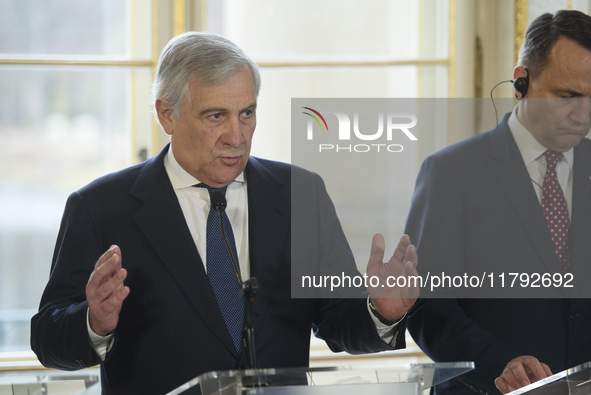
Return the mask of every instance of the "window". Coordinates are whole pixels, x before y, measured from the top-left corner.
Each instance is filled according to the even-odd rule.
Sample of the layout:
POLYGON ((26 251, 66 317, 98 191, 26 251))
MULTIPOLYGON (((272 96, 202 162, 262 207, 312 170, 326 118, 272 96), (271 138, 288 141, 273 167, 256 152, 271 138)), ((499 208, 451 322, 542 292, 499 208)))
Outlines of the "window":
MULTIPOLYGON (((51 258, 66 198, 70 193, 100 176, 138 162, 156 153, 166 142, 166 135, 154 126, 148 101, 152 74, 160 50, 170 37, 186 29, 205 30, 222 34, 238 44, 261 65, 262 81, 253 155, 290 162, 290 106, 292 97, 453 97, 456 91, 455 28, 456 0, 376 0, 366 4, 355 0, 282 2, 266 0, 55 0, 48 2, 37 0, 0 0, 0 92, 0 227, 0 352, 29 350, 29 319, 36 311, 49 274, 51 258)), ((423 156, 448 144, 447 126, 443 124, 443 132, 425 141, 416 159, 417 170, 423 156)), ((399 226, 392 232, 399 234, 403 226, 412 190, 403 190, 395 204, 399 217, 391 219, 399 226)), ((366 248, 366 234, 359 242, 366 248)))
POLYGON ((151 153, 152 123, 148 102, 152 73, 152 2, 143 0, 58 0, 50 2, 31 0, 0 0, 0 93, 0 191, 0 336, 0 352, 29 350, 29 319, 37 311, 42 292, 49 276, 50 264, 62 212, 68 195, 97 177, 127 166, 151 153))

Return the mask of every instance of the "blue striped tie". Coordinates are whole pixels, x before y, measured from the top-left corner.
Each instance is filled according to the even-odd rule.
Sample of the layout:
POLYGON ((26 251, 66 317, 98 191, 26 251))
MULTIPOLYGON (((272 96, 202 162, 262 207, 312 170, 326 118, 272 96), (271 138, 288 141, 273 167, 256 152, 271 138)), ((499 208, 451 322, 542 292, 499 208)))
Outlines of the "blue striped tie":
MULTIPOLYGON (((218 214, 215 208, 210 207, 207 223, 206 260, 207 274, 217 302, 238 354, 241 353, 242 346, 241 335, 243 327, 244 313, 243 301, 239 297, 240 287, 222 237, 218 214)), ((222 217, 227 240, 238 265, 238 257, 234 237, 229 219, 224 210, 222 217)), ((200 182, 196 187, 204 187, 208 189, 210 196, 217 191, 225 195, 227 187, 216 189, 200 182)))

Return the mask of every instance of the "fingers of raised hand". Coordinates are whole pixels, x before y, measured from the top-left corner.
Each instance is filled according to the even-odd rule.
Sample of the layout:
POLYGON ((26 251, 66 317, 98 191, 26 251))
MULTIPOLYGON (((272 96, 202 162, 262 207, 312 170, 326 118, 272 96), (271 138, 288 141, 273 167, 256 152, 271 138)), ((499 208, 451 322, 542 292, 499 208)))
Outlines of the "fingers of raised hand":
POLYGON ((377 234, 373 236, 370 255, 368 263, 367 272, 372 273, 377 270, 383 265, 383 261, 385 246, 385 241, 383 235, 377 234))
POLYGON ((88 292, 88 288, 94 289, 99 287, 113 278, 117 278, 117 276, 121 270, 122 266, 122 262, 120 249, 116 246, 113 246, 101 256, 95 265, 95 269, 91 275, 88 283, 87 290, 88 292))
POLYGON ((95 333, 103 335, 112 331, 116 326, 118 321, 118 317, 123 302, 130 292, 129 288, 123 284, 127 276, 127 270, 122 268, 121 252, 117 246, 113 246, 98 259, 93 272, 86 287, 86 297, 89 304, 91 327, 95 333))
POLYGON ((409 236, 405 234, 401 237, 395 250, 393 256, 393 258, 401 262, 404 262, 404 259, 406 255, 408 247, 411 245, 410 238, 409 236))
MULTIPOLYGON (((92 274, 86 288, 86 294, 89 304, 97 303, 101 303, 116 295, 124 288, 124 281, 127 276, 127 270, 120 268, 115 271, 111 269, 111 265, 120 266, 120 263, 112 262, 106 262, 105 264, 95 270, 92 274)), ((118 259, 114 259, 115 262, 118 259)))
POLYGON ((416 248, 413 244, 409 244, 406 250, 406 253, 404 257, 404 262, 411 262, 413 266, 413 268, 416 268, 418 264, 418 256, 416 252, 416 248))
POLYGON ((402 275, 409 276, 409 275, 413 276, 418 275, 416 268, 417 264, 417 260, 416 253, 414 253, 414 246, 410 245, 409 247, 412 251, 413 256, 408 260, 408 256, 404 256, 402 260, 398 259, 394 256, 385 264, 388 270, 389 274, 398 276, 402 275))
POLYGON ((114 276, 110 277, 96 288, 91 296, 91 297, 95 298, 95 301, 100 303, 109 301, 111 299, 117 300, 116 296, 124 289, 124 281, 127 276, 127 272, 126 269, 122 269, 114 276))

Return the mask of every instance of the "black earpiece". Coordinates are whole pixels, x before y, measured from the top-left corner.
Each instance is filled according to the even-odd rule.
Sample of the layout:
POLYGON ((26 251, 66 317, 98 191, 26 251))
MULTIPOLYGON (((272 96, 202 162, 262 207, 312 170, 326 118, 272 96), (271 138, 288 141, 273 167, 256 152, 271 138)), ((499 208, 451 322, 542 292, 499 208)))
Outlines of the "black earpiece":
POLYGON ((516 78, 513 82, 513 83, 515 90, 521 94, 521 97, 518 97, 516 93, 516 98, 519 100, 523 99, 527 92, 529 87, 529 71, 526 67, 525 69, 527 73, 526 77, 522 77, 516 78))

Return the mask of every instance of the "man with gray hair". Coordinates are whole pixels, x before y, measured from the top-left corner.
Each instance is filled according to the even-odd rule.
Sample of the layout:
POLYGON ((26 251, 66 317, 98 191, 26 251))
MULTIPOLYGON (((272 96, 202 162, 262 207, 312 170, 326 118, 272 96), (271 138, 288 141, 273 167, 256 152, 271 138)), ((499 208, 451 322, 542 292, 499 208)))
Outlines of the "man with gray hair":
MULTIPOLYGON (((353 299, 291 299, 291 250, 305 248, 319 265, 338 265, 346 275, 359 274, 322 180, 315 174, 281 163, 248 156, 255 125, 260 78, 257 65, 234 44, 218 35, 188 32, 172 39, 162 52, 153 89, 154 106, 158 120, 171 141, 158 155, 143 163, 99 179, 69 196, 53 259, 50 279, 42 298, 39 313, 32 318, 31 344, 43 365, 68 371, 100 364, 103 394, 165 393, 207 371, 245 368, 247 358, 241 337, 244 315, 237 277, 258 279, 258 293, 251 312, 256 336, 256 355, 259 368, 308 366, 311 328, 335 351, 365 353, 404 347, 405 313, 418 297, 416 288, 394 288, 384 295, 373 288, 353 299), (306 246, 293 245, 290 235, 291 213, 291 177, 296 175, 307 182, 305 201, 307 228, 319 236, 306 246), (221 231, 227 235, 226 249, 221 241, 221 231)), ((384 240, 375 235, 367 274, 384 278, 389 275, 416 275, 417 258, 408 236, 403 236, 391 260, 383 262, 384 240)))

